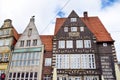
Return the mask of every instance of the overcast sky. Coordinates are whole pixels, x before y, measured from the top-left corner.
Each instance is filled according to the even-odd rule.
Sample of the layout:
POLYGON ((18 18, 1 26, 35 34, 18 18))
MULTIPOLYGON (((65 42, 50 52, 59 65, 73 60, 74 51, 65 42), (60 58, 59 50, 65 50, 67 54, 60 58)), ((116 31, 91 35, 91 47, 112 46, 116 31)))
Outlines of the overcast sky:
POLYGON ((35 17, 35 23, 40 35, 47 34, 53 34, 54 31, 55 19, 59 17, 68 17, 68 16, 72 10, 75 10, 77 14, 81 17, 83 17, 83 12, 86 11, 88 12, 88 16, 97 16, 99 17, 106 28, 111 35, 114 40, 115 40, 115 44, 117 56, 117 57, 120 62, 120 19, 120 0, 0 0, 0 25, 1 27, 5 19, 11 19, 13 25, 19 33, 22 33, 28 24, 30 18, 34 15, 35 17))

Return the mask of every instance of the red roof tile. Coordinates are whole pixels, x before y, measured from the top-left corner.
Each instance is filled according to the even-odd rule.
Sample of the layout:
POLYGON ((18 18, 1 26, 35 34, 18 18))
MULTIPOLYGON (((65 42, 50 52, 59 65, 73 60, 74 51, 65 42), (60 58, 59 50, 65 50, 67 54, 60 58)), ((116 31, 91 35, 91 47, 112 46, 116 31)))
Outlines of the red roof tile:
MULTIPOLYGON (((105 28, 104 25, 103 25, 98 17, 91 17, 83 18, 85 17, 80 17, 80 18, 86 25, 89 29, 96 37, 98 42, 107 41, 113 41, 113 40, 108 32, 105 28)), ((56 20, 55 31, 54 35, 56 35, 60 28, 63 24, 67 18, 57 18, 56 20)))
POLYGON ((53 35, 40 35, 40 38, 42 42, 45 46, 45 50, 48 51, 52 51, 52 46, 53 48, 52 43, 53 35))

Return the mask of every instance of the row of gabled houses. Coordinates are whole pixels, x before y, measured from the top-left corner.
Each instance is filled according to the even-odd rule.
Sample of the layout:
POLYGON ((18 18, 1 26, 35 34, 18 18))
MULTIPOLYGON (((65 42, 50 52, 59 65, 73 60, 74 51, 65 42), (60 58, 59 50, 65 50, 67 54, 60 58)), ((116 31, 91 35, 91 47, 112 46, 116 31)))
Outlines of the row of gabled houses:
POLYGON ((8 19, 5 20, 4 23, 0 29, 0 70, 1 78, 6 78, 6 80, 53 80, 53 74, 55 74, 52 69, 56 68, 56 73, 57 75, 55 80, 108 80, 117 80, 115 65, 117 64, 117 60, 115 51, 114 42, 110 35, 103 25, 98 17, 89 17, 86 11, 83 13, 83 17, 79 17, 76 13, 75 11, 72 11, 68 17, 64 18, 58 18, 57 17, 55 26, 54 35, 39 35, 39 34, 34 22, 35 22, 34 16, 31 18, 29 23, 26 28, 22 34, 19 34, 15 29, 12 24, 12 20, 8 19))

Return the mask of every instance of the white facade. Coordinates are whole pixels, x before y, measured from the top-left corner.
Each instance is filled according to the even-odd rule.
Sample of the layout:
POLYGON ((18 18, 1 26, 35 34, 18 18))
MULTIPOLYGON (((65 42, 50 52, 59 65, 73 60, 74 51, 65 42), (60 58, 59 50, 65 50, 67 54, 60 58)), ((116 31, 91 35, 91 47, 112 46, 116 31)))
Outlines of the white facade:
POLYGON ((41 42, 39 35, 39 34, 36 27, 34 23, 34 18, 33 16, 30 20, 30 21, 27 27, 19 39, 15 46, 15 50, 13 52, 11 60, 11 64, 10 65, 8 79, 11 80, 41 80, 41 76, 40 76, 42 73, 43 56, 43 53, 44 47, 41 42))

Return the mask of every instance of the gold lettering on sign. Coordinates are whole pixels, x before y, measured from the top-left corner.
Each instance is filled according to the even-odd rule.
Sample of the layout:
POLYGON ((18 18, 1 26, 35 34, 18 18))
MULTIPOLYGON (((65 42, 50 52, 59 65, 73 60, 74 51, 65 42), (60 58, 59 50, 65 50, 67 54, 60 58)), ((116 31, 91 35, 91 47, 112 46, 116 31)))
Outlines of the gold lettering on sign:
POLYGON ((80 33, 78 32, 69 32, 69 36, 72 37, 79 37, 80 35, 80 33))

